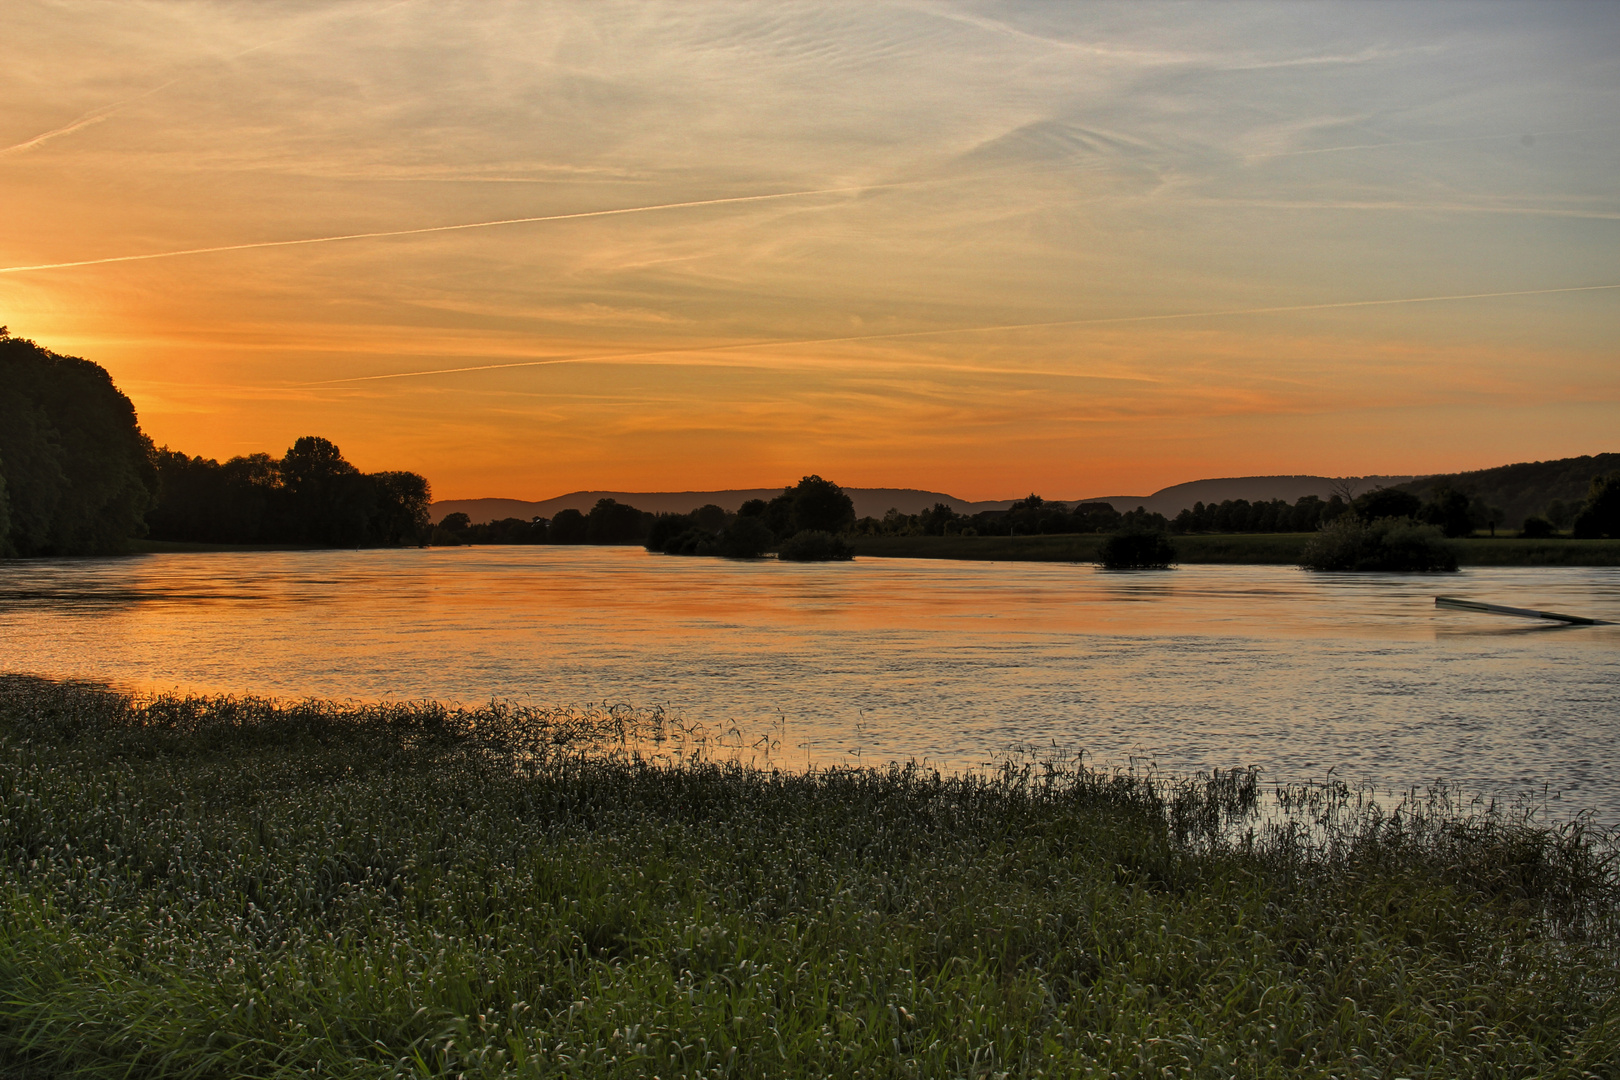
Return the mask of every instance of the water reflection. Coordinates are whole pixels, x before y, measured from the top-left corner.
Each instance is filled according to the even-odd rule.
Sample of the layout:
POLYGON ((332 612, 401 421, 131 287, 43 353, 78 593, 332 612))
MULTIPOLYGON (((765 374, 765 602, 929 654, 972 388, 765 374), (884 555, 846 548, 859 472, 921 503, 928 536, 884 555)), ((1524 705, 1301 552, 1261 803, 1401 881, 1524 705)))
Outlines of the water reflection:
POLYGON ((1549 786, 1571 809, 1589 805, 1620 821, 1613 748, 1620 729, 1620 627, 1556 627, 1433 608, 1434 592, 1620 619, 1620 572, 1604 569, 1476 570, 1445 578, 1310 574, 1279 567, 1187 567, 1165 574, 1109 574, 1078 565, 867 560, 828 566, 665 558, 634 550, 543 547, 184 555, 13 563, 0 565, 0 669, 116 681, 133 687, 361 698, 514 699, 547 705, 615 702, 664 707, 756 758, 790 763, 921 758, 952 768, 976 764, 1015 745, 1056 746, 1108 763, 1141 756, 1175 770, 1257 764, 1279 779, 1337 774, 1403 785, 1446 777, 1495 794, 1549 786))

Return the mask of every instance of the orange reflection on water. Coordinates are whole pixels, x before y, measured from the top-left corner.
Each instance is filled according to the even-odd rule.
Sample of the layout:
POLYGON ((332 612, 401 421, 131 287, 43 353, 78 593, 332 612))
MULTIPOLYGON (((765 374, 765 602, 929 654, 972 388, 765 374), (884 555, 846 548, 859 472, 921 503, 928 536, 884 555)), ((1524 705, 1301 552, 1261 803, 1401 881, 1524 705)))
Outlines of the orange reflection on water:
POLYGON ((1057 747, 1116 764, 1144 756, 1174 770, 1260 764, 1277 776, 1368 775, 1396 785, 1445 777, 1497 792, 1544 784, 1620 814, 1610 750, 1620 732, 1620 627, 1560 630, 1433 608, 1435 591, 1599 616, 1620 617, 1620 572, 1601 569, 1472 570, 1457 576, 1317 575, 1282 567, 1191 566, 1165 573, 1110 574, 1085 565, 875 560, 812 566, 656 556, 631 548, 492 548, 172 555, 0 565, 0 668, 117 682, 135 688, 351 698, 511 699, 545 706, 619 702, 666 712, 776 764, 923 759, 949 768, 972 767, 1018 746, 1057 747))

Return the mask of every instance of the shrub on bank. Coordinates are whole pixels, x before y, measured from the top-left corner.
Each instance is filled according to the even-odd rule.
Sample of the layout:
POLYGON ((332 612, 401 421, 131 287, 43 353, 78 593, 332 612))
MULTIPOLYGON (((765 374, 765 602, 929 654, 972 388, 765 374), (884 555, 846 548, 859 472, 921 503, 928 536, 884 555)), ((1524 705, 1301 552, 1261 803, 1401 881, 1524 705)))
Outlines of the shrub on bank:
POLYGON ((693 527, 663 541, 658 550, 665 554, 707 556, 747 559, 759 558, 768 550, 775 538, 768 528, 756 518, 740 517, 717 533, 702 527, 693 527))
POLYGON ((790 561, 840 561, 853 559, 853 550, 845 540, 828 532, 817 530, 802 530, 784 541, 778 549, 778 558, 790 561))
POLYGON ((1099 547, 1098 563, 1106 569, 1166 569, 1176 562, 1177 551, 1165 532, 1147 529, 1126 529, 1108 536, 1099 547))
POLYGON ((1369 523, 1354 515, 1347 514, 1326 525, 1307 541, 1300 558, 1302 568, 1325 571, 1454 572, 1459 568, 1456 552, 1437 527, 1419 524, 1410 518, 1382 518, 1369 523))

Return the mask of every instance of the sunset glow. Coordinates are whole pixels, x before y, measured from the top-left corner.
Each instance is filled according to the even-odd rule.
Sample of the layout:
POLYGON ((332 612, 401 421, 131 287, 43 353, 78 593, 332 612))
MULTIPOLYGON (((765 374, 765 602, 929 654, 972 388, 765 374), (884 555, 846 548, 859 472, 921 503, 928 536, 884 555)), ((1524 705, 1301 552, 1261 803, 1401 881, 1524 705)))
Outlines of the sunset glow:
POLYGON ((574 489, 671 490, 770 486, 816 471, 851 486, 921 486, 971 499, 1140 493, 1196 477, 1279 473, 1429 473, 1612 450, 1620 421, 1620 9, 1610 5, 652 5, 16 3, 0 10, 8 54, 0 87, 0 322, 47 347, 104 365, 158 443, 220 459, 326 435, 360 468, 420 471, 440 498, 544 498, 574 489))

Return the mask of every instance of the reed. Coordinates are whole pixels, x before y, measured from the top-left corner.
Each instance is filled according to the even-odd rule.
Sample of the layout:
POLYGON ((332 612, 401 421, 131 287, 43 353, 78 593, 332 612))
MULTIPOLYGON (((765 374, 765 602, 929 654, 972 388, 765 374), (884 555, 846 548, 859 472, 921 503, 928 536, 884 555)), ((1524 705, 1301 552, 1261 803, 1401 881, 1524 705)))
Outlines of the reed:
POLYGON ((277 702, 228 696, 133 699, 102 688, 0 678, 0 1072, 10 1076, 1357 1076, 1611 1076, 1620 1064, 1614 844, 1600 828, 1462 799, 1444 786, 1387 805, 1343 784, 1267 786, 1251 770, 1180 779, 1026 758, 958 777, 911 766, 795 772, 744 768, 709 757, 702 739, 658 712, 277 702))

